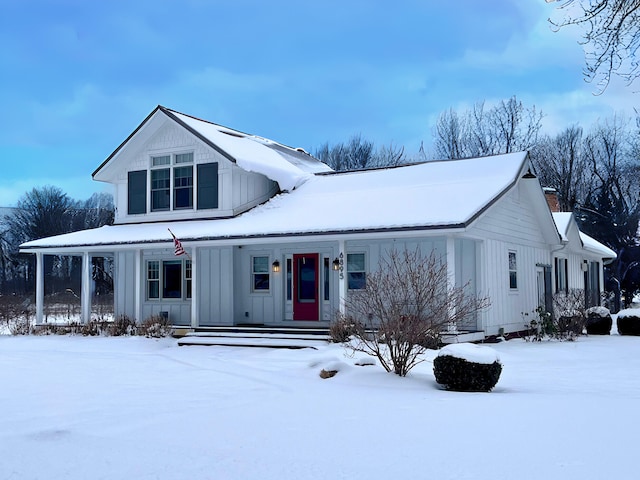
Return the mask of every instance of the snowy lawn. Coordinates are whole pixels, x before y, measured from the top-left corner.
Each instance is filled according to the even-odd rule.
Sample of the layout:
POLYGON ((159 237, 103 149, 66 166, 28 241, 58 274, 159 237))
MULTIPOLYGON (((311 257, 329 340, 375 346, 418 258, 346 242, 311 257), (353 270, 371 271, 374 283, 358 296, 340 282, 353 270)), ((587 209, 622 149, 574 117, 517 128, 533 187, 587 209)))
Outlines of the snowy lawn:
POLYGON ((640 338, 614 335, 605 337, 581 337, 578 341, 531 343, 515 340, 495 345, 505 369, 493 393, 457 393, 438 389, 431 369, 435 351, 405 379, 386 373, 378 366, 356 366, 339 345, 330 345, 320 350, 280 350, 225 347, 177 347, 174 339, 0 336, 0 479, 137 479, 408 479, 637 479, 637 432, 640 425, 640 338), (323 367, 343 367, 335 378, 323 380, 318 375, 323 367))

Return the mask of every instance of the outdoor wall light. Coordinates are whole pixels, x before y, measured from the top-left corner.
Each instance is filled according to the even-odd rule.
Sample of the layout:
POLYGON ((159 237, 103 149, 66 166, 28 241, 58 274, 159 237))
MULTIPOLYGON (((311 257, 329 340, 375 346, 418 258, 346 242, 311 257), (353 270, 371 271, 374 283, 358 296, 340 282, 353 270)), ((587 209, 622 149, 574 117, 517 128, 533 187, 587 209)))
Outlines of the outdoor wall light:
POLYGON ((275 260, 272 264, 272 270, 275 274, 276 273, 280 271, 280 262, 277 260, 275 260))
POLYGON ((338 271, 340 268, 340 261, 337 257, 333 260, 332 265, 333 272, 334 271, 338 271))

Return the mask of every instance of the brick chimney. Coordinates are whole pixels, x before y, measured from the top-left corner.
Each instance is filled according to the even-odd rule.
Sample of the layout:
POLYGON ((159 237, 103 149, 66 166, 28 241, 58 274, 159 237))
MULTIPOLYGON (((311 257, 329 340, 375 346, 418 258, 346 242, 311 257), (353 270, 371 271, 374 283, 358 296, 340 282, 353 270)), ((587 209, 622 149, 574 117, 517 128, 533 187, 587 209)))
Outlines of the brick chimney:
POLYGON ((553 212, 559 212, 561 211, 558 199, 558 194, 555 188, 548 187, 544 187, 543 189, 547 203, 552 213, 553 212))

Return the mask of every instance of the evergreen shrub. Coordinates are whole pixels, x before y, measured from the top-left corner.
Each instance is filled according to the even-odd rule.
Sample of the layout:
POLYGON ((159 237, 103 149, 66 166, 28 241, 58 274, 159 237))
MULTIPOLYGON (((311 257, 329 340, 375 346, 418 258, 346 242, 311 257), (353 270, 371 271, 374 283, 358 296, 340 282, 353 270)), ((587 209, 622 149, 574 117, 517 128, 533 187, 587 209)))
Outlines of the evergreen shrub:
POLYGON ((640 310, 634 310, 628 309, 620 311, 618 315, 617 322, 618 333, 621 335, 627 335, 640 336, 640 310))
MULTIPOLYGON (((502 365, 495 354, 495 360, 491 363, 485 363, 472 361, 455 355, 446 354, 442 351, 434 360, 434 373, 437 383, 443 386, 448 390, 467 392, 488 392, 492 390, 498 382, 502 369, 502 365)), ((493 351, 488 347, 481 347, 473 346, 479 349, 483 349, 489 351, 493 351)))
POLYGON ((588 335, 609 335, 612 327, 612 318, 608 309, 604 307, 593 307, 587 310, 586 329, 588 335))

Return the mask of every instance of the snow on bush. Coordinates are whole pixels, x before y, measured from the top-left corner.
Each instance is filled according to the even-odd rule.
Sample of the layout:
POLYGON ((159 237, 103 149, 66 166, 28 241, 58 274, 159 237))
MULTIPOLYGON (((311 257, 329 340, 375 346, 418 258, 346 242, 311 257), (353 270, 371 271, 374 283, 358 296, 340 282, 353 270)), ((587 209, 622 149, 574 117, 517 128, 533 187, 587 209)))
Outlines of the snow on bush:
POLYGON ((482 346, 470 343, 459 343, 457 344, 451 344, 444 347, 439 351, 438 356, 451 356, 465 360, 469 362, 476 363, 491 364, 495 362, 501 362, 498 353, 492 348, 486 346, 482 346))
POLYGON ((590 307, 586 312, 588 316, 595 316, 606 317, 610 315, 610 311, 606 307, 600 306, 593 306, 595 307, 590 307))
POLYGON ((497 383, 502 370, 502 365, 496 351, 489 347, 465 343, 449 345, 441 349, 438 355, 434 360, 434 374, 437 382, 448 390, 478 392, 490 392, 497 383))

